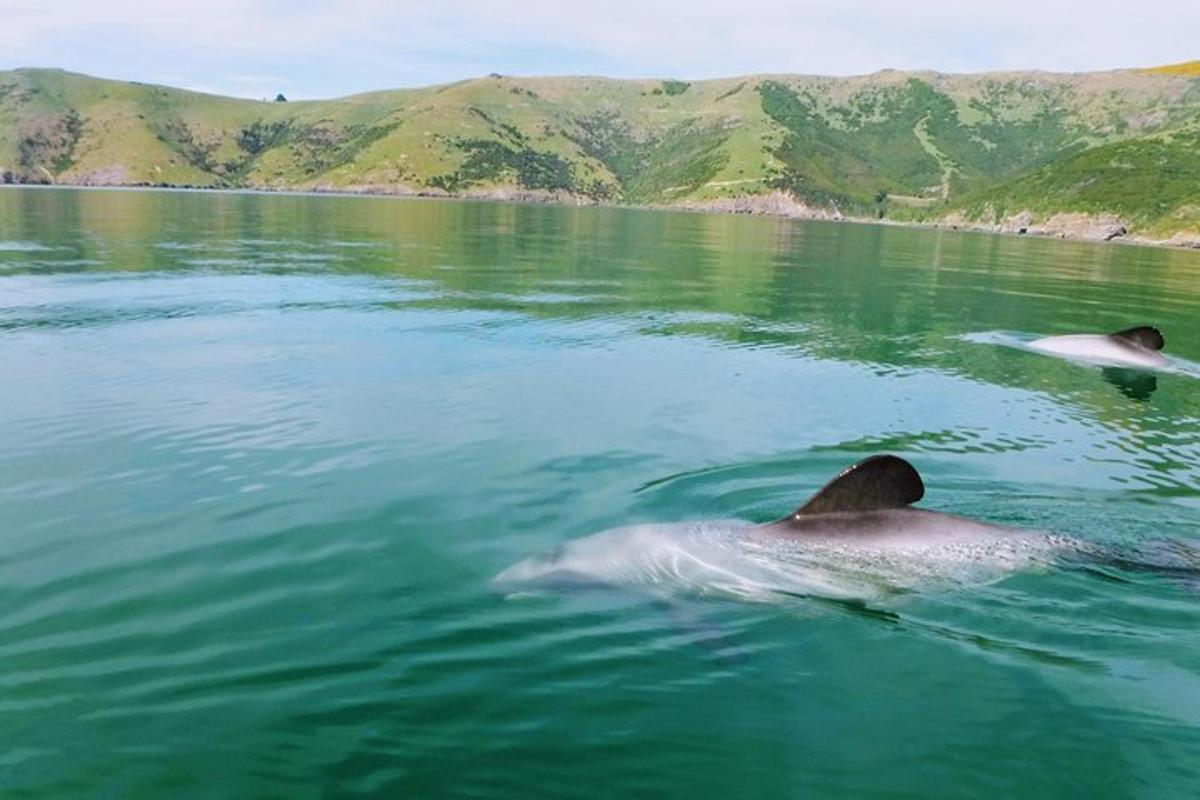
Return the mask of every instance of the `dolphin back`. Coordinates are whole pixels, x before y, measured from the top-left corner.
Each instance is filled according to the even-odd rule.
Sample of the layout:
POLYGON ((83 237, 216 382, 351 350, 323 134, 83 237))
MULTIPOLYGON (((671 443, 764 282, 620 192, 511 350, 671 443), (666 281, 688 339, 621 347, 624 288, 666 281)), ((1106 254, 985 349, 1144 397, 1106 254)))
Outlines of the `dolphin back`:
POLYGON ((807 516, 840 512, 866 512, 902 508, 920 500, 924 494, 924 485, 918 472, 910 463, 894 455, 880 455, 868 458, 845 469, 792 514, 778 522, 784 522, 807 516))

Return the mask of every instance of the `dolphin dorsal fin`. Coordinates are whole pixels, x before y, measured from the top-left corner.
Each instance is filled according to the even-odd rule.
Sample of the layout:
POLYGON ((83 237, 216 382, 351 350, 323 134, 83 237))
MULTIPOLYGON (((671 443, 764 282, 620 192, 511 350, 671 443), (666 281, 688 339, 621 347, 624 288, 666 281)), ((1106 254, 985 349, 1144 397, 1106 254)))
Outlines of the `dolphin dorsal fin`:
POLYGON ((810 515, 838 512, 862 512, 905 507, 920 500, 924 494, 924 486, 918 471, 904 459, 891 455, 878 455, 866 459, 846 468, 814 495, 811 499, 792 514, 791 518, 810 515))
POLYGON ((1123 340, 1153 351, 1160 351, 1165 346, 1164 338, 1157 328, 1150 326, 1137 326, 1110 334, 1111 338, 1123 340))

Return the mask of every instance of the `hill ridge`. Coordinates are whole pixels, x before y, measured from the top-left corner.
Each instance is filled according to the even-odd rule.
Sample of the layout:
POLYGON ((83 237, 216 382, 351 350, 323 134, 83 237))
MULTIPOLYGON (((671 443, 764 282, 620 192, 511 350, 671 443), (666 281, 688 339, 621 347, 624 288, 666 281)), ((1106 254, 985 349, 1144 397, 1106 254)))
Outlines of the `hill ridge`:
POLYGON ((148 185, 478 196, 700 208, 1040 230, 1039 222, 1078 214, 1104 238, 1118 226, 1142 237, 1200 241, 1200 149, 1193 140, 1200 120, 1200 73, 1172 66, 1079 73, 1016 71, 969 74, 891 70, 856 76, 754 75, 698 80, 492 75, 426 87, 378 90, 325 100, 263 102, 136 82, 114 81, 56 69, 26 68, 0 72, 0 177, 4 182, 79 185, 148 185))

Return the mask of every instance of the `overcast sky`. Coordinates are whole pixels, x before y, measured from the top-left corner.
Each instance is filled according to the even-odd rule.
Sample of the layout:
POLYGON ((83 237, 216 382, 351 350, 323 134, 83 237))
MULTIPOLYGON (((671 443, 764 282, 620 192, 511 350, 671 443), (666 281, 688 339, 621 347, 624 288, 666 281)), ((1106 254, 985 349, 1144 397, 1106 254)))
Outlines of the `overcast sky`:
POLYGON ((763 72, 857 74, 888 67, 967 71, 1028 68, 1083 70, 1159 64, 1200 58, 1200 0, 993 0, 984 4, 963 0, 737 0, 724 2, 629 0, 594 2, 558 0, 436 0, 421 3, 365 0, 0 0, 0 69, 27 66, 59 67, 106 77, 141 80, 248 97, 274 96, 279 90, 294 98, 328 97, 373 89, 431 84, 496 72, 521 75, 596 74, 618 77, 705 78, 763 72))

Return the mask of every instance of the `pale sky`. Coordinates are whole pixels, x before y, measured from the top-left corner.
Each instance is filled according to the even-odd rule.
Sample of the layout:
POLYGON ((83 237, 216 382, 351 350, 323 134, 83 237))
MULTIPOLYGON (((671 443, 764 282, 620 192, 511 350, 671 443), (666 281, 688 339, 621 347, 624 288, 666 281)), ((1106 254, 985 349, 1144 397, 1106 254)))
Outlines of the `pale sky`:
POLYGON ((994 0, 984 3, 943 0, 737 0, 732 2, 625 0, 578 2, 567 0, 439 0, 427 3, 349 0, 0 0, 0 70, 23 66, 58 67, 105 77, 153 82, 240 96, 267 97, 281 91, 293 99, 337 96, 367 90, 432 84, 496 72, 517 75, 584 74, 629 77, 709 78, 762 72, 856 74, 887 68, 970 71, 1035 68, 1072 71, 1161 64, 1200 58, 1200 0, 994 0))

